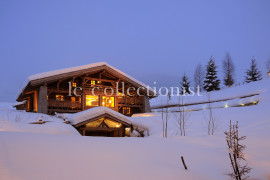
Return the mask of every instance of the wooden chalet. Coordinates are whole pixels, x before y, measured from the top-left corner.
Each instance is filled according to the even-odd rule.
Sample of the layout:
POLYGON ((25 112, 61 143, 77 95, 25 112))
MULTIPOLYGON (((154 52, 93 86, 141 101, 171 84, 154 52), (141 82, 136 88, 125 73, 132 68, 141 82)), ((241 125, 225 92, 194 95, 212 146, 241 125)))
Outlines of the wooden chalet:
MULTIPOLYGON (((94 63, 94 64, 59 70, 38 74, 29 77, 27 82, 18 96, 17 101, 20 102, 24 101, 25 105, 24 107, 27 112, 36 112, 48 114, 63 113, 74 113, 101 106, 107 107, 115 111, 125 115, 130 116, 133 114, 138 113, 150 112, 150 108, 149 99, 155 97, 155 94, 153 90, 142 83, 120 71, 111 66, 106 63, 94 63), (74 92, 75 89, 76 95, 74 92)), ((21 110, 22 106, 14 106, 21 110)))

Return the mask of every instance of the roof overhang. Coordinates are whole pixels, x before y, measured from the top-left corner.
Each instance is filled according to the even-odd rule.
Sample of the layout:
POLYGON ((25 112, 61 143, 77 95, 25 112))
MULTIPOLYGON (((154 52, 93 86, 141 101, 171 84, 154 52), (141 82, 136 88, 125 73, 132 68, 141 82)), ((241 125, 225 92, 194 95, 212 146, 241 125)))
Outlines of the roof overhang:
POLYGON ((73 126, 78 127, 89 122, 91 122, 99 119, 105 117, 105 118, 109 118, 115 121, 123 124, 130 127, 131 123, 130 117, 128 117, 111 109, 106 107, 100 106, 101 107, 96 107, 83 111, 74 114, 70 114, 67 118, 68 120, 73 126))
POLYGON ((60 79, 67 79, 71 78, 75 76, 78 76, 86 74, 98 72, 102 70, 105 70, 114 75, 120 78, 124 81, 128 82, 137 88, 142 87, 144 88, 142 88, 150 98, 157 96, 152 88, 137 80, 117 69, 111 66, 106 63, 93 63, 95 64, 91 64, 77 67, 64 69, 53 71, 38 74, 30 76, 24 85, 18 96, 17 100, 19 100, 23 99, 23 95, 25 91, 29 88, 39 86, 43 84, 54 82, 60 79))

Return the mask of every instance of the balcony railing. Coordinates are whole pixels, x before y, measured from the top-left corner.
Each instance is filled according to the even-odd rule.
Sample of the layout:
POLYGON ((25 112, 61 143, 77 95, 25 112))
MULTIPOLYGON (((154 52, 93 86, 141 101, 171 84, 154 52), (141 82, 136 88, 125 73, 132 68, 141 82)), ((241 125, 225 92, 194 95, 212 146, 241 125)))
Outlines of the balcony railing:
POLYGON ((143 99, 142 98, 138 98, 124 97, 120 97, 122 98, 118 98, 118 104, 135 104, 136 105, 143 104, 143 99))
POLYGON ((81 109, 81 102, 77 101, 68 101, 52 100, 48 100, 48 106, 49 108, 62 109, 81 109))

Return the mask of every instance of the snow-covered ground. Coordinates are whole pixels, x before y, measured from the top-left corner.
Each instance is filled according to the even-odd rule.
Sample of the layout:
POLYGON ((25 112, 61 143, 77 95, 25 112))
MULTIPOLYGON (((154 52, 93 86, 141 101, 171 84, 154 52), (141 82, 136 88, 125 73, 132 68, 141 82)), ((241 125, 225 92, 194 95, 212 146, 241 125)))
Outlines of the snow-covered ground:
POLYGON ((75 129, 69 124, 64 123, 63 119, 57 118, 58 117, 37 113, 31 113, 23 111, 16 110, 10 109, 3 109, 5 110, 0 110, 0 132, 2 131, 13 132, 20 132, 50 134, 54 134, 75 135, 80 135, 77 131, 76 129, 75 129), (46 122, 43 124, 39 124, 37 123, 41 118, 43 122, 46 122))
MULTIPOLYGON (((145 138, 123 138, 89 137, 80 136, 71 125, 63 123, 63 120, 55 117, 43 115, 42 119, 49 122, 42 124, 28 124, 39 120, 41 114, 10 110, 0 110, 0 152, 0 179, 21 179, 25 180, 48 179, 63 179, 67 180, 78 179, 143 179, 147 180, 152 179, 208 179, 230 179, 227 175, 231 170, 225 138, 224 131, 228 129, 229 121, 239 121, 239 133, 248 137, 244 142, 247 147, 245 157, 251 170, 250 179, 270 179, 270 144, 269 140, 270 136, 270 80, 259 82, 215 92, 210 96, 216 99, 232 97, 233 100, 221 102, 229 104, 233 102, 244 101, 239 96, 257 93, 256 99, 260 103, 252 106, 228 107, 213 109, 213 113, 217 120, 217 129, 214 136, 208 136, 206 122, 210 110, 192 111, 188 113, 186 136, 179 136, 178 126, 176 121, 177 113, 170 113, 168 125, 169 135, 168 139, 162 138, 162 118, 159 112, 136 115, 130 118, 132 122, 148 128, 150 136, 145 138), (184 156, 189 171, 184 170, 180 157, 184 156)), ((203 97, 189 101, 196 102, 203 102, 203 97)), ((245 99, 250 101, 255 99, 245 99)))

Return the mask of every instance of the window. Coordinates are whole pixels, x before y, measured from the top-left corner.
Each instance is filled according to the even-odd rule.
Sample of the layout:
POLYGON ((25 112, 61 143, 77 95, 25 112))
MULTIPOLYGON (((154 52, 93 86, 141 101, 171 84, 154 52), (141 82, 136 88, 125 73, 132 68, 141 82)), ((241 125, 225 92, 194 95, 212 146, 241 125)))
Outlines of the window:
POLYGON ((73 87, 77 87, 77 85, 74 81, 72 84, 73 87))
POLYGON ((118 128, 122 127, 122 124, 114 121, 110 119, 106 118, 100 118, 100 119, 90 122, 85 125, 86 127, 90 127, 95 128, 102 127, 102 125, 105 125, 106 127, 113 128, 118 128))
POLYGON ((115 103, 113 102, 115 102, 115 98, 114 97, 102 96, 102 106, 111 107, 111 108, 115 107, 115 103))
POLYGON ((64 96, 62 95, 56 95, 56 100, 61 101, 65 100, 64 99, 64 96))
POLYGON ((75 104, 76 98, 75 97, 71 97, 71 105, 73 110, 75 108, 75 104))
POLYGON ((91 85, 95 85, 95 81, 93 80, 91 80, 91 85))
POLYGON ((123 107, 123 114, 130 114, 130 107, 123 107))
POLYGON ((125 95, 123 93, 119 92, 118 93, 118 98, 121 98, 125 95))
POLYGON ((99 106, 99 100, 98 96, 88 95, 86 95, 86 106, 99 106))

